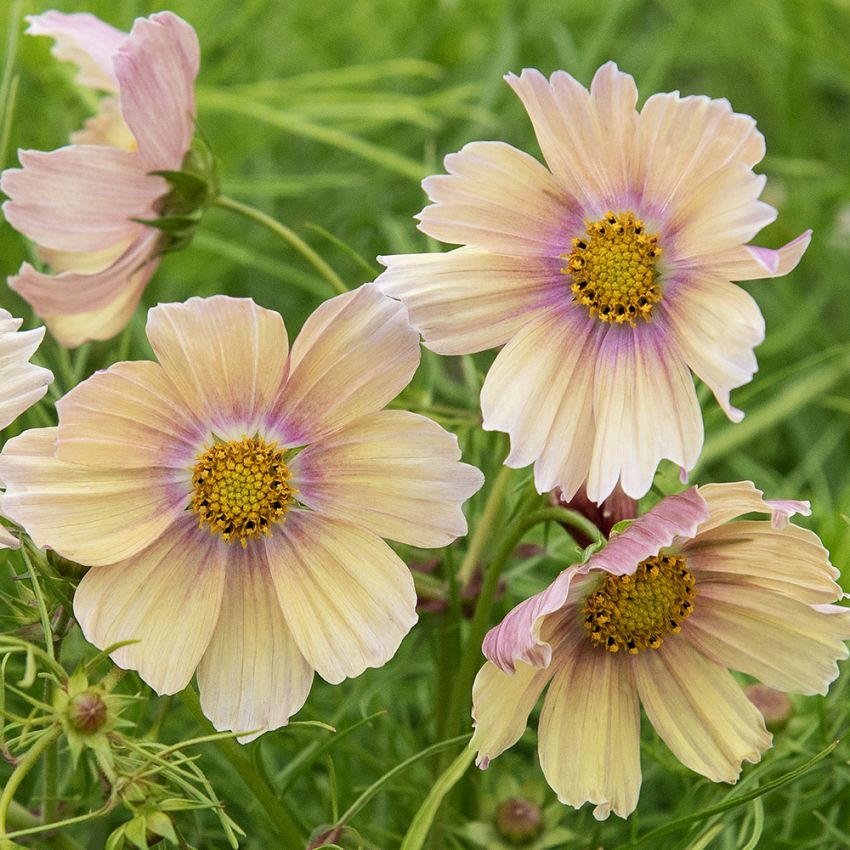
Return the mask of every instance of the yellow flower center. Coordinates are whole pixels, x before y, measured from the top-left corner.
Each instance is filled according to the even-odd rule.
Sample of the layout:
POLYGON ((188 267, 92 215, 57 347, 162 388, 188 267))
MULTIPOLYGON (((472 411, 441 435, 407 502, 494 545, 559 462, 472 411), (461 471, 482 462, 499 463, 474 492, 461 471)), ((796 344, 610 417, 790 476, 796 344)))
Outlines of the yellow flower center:
POLYGON ((217 443, 200 455, 192 471, 193 494, 190 507, 198 514, 200 526, 208 525, 212 533, 218 533, 228 542, 238 539, 246 547, 248 539, 269 533, 272 524, 283 520, 297 491, 288 484, 291 474, 284 461, 284 452, 273 443, 268 444, 260 437, 243 439, 217 443))
POLYGON ((647 559, 639 564, 634 574, 618 576, 608 574, 596 592, 589 596, 584 605, 584 625, 592 642, 611 652, 617 652, 622 648, 634 655, 647 648, 658 649, 668 633, 678 633, 681 629, 681 622, 693 613, 696 595, 695 578, 686 567, 686 559, 680 555, 658 555, 647 559))
POLYGON ((571 289, 575 300, 588 308, 590 315, 608 323, 629 322, 633 327, 638 316, 649 322, 654 305, 661 300, 661 289, 656 280, 655 264, 662 252, 657 243, 657 235, 647 235, 643 222, 630 211, 617 214, 609 211, 601 220, 587 223, 586 236, 572 239, 572 252, 561 256, 568 261, 562 272, 572 277, 571 289))

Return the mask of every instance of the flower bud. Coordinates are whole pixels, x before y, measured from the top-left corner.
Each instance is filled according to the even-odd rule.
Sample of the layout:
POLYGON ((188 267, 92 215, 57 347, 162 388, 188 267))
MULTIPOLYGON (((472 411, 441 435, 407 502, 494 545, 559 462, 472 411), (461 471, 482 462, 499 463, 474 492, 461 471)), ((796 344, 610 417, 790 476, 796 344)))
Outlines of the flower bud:
POLYGON ((543 817, 540 807, 531 801, 517 797, 506 800, 499 805, 496 814, 496 827, 500 836, 512 844, 520 846, 528 843, 539 835, 543 827, 543 817))
POLYGON ((78 694, 71 699, 68 704, 68 717, 73 728, 77 731, 87 733, 94 733, 101 729, 107 721, 108 707, 97 691, 89 689, 78 694))

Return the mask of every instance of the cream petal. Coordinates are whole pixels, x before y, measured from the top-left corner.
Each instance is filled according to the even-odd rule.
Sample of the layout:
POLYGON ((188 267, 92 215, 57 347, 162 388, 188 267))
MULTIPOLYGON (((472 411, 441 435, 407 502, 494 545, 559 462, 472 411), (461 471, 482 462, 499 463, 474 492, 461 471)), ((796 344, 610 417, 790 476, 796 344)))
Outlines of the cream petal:
POLYGON ((217 729, 254 733, 238 737, 242 743, 252 740, 264 732, 284 726, 306 701, 313 679, 313 670, 300 652, 287 626, 275 590, 263 549, 252 541, 246 549, 235 545, 229 547, 227 563, 228 572, 219 616, 208 647, 198 667, 198 683, 203 711, 217 729))
POLYGON ((220 295, 207 298, 193 297, 182 303, 161 304, 150 310, 147 326, 148 339, 162 367, 176 389, 186 408, 224 439, 240 439, 243 435, 252 436, 259 428, 286 375, 288 344, 287 334, 281 316, 276 312, 259 307, 250 299, 239 299, 220 295))
POLYGON ((648 491, 660 459, 667 458, 682 468, 691 469, 695 464, 703 443, 702 418, 692 379, 682 356, 659 321, 633 328, 626 325, 610 326, 599 350, 596 364, 593 400, 596 430, 587 484, 588 497, 599 504, 610 494, 619 480, 625 494, 638 499, 648 491))
POLYGON ((529 155, 501 142, 476 142, 466 145, 460 152, 445 157, 446 175, 432 176, 423 181, 423 187, 433 202, 418 215, 420 230, 443 242, 472 245, 476 248, 512 256, 557 257, 565 250, 565 232, 582 231, 581 214, 547 169, 529 155))
POLYGON ((656 650, 646 650, 629 658, 642 704, 651 723, 673 753, 684 765, 713 781, 734 783, 739 776, 742 761, 757 762, 772 742, 772 736, 765 730, 762 716, 745 695, 730 673, 696 650, 680 635, 672 635, 656 650))
POLYGON ((115 74, 119 82, 122 114, 137 143, 139 154, 149 170, 180 169, 185 155, 189 151, 195 128, 195 101, 194 86, 200 63, 200 50, 196 34, 190 25, 171 12, 162 12, 145 19, 137 19, 128 38, 119 50, 114 60, 115 74))
POLYGON ((101 99, 97 113, 85 121, 83 129, 71 134, 71 142, 78 145, 103 145, 133 151, 137 150, 136 142, 121 113, 119 101, 117 97, 108 96, 101 99))
POLYGON ((323 437, 366 414, 380 410, 409 383, 419 363, 419 336, 411 326, 404 306, 382 294, 373 284, 366 284, 353 291, 325 301, 307 320, 292 347, 289 378, 282 390, 272 417, 288 445, 305 445, 323 437))
POLYGON ((709 509, 709 516, 700 526, 698 533, 702 535, 707 531, 742 515, 755 512, 770 515, 772 524, 776 529, 787 526, 789 517, 797 513, 808 516, 811 512, 809 503, 804 501, 782 500, 764 500, 762 491, 756 488, 751 481, 737 482, 702 485, 699 490, 709 509))
POLYGON ((456 437, 427 418, 403 410, 385 410, 359 419, 304 449, 290 465, 299 500, 314 510, 365 528, 378 536, 421 547, 439 547, 447 545, 467 532, 467 523, 462 511, 462 503, 481 487, 484 477, 477 468, 459 462, 461 454, 456 437))
POLYGON ((807 230, 795 239, 776 250, 750 245, 737 246, 722 252, 718 252, 711 258, 701 258, 701 265, 710 273, 728 280, 739 281, 779 277, 786 275, 795 269, 810 244, 812 231, 807 230))
POLYGON ((765 323, 758 306, 752 297, 739 287, 720 279, 708 279, 694 275, 689 277, 674 289, 660 306, 668 321, 675 343, 693 372, 711 389, 724 412, 734 422, 742 421, 744 414, 729 402, 730 391, 749 382, 758 368, 753 349, 764 340, 765 323))
POLYGON ((640 714, 637 694, 629 663, 633 659, 601 650, 583 639, 566 658, 559 652, 559 666, 545 698, 539 726, 539 757, 544 776, 562 802, 579 809, 587 801, 595 804, 594 817, 603 821, 612 811, 624 819, 636 808, 641 782, 640 755, 640 714))
POLYGON ((74 596, 74 615, 87 639, 101 650, 125 639, 139 641, 113 651, 110 656, 119 667, 137 670, 142 679, 160 694, 173 694, 188 684, 210 641, 219 614, 229 558, 226 544, 197 528, 190 516, 183 516, 166 530, 154 543, 125 561, 90 569, 83 578, 74 596))
POLYGON ((483 769, 487 768, 491 759, 495 758, 519 740, 526 728, 528 717, 553 673, 551 668, 539 669, 520 662, 513 674, 506 673, 490 662, 485 662, 474 680, 472 695, 472 714, 475 732, 470 745, 478 750, 476 764, 483 769))
POLYGON ((326 681, 335 684, 348 677, 357 676, 369 667, 380 667, 394 655, 402 639, 418 619, 415 610, 416 596, 410 572, 388 545, 372 534, 346 522, 295 509, 288 514, 284 525, 275 531, 266 544, 271 573, 286 620, 300 650, 310 664, 326 681))
POLYGON ((36 246, 36 252, 40 260, 51 267, 53 272, 59 273, 68 271, 89 274, 100 272, 112 265, 119 259, 135 240, 129 239, 101 251, 80 253, 74 252, 60 251, 42 246, 36 246))
POLYGON ((6 487, 3 503, 5 513, 26 529, 37 546, 52 548, 65 557, 86 565, 112 564, 130 557, 149 545, 183 514, 188 501, 188 490, 183 481, 185 474, 160 468, 98 468, 61 461, 54 456, 57 428, 44 428, 27 431, 6 443, 0 458, 0 478, 6 487))
POLYGON ((721 664, 756 677, 770 687, 807 694, 826 693, 829 685, 838 675, 837 661, 849 657, 844 641, 850 638, 850 609, 843 609, 838 613, 825 613, 799 600, 730 578, 724 581, 708 580, 699 582, 696 610, 683 627, 683 635, 706 655, 721 664))
POLYGON ((0 308, 0 429, 5 428, 24 411, 41 399, 45 394, 54 377, 50 371, 29 362, 44 337, 44 328, 38 328, 26 331, 19 330, 23 320, 14 318, 7 311, 0 308))
POLYGON ((510 257, 470 248, 462 248, 446 253, 415 254, 378 257, 387 268, 374 282, 386 294, 402 301, 409 311, 411 323, 422 335, 427 346, 439 354, 467 354, 503 345, 525 326, 570 297, 561 270, 563 262, 560 258, 510 257))
POLYGON ((511 451, 506 461, 507 466, 518 468, 535 461, 535 484, 541 493, 559 485, 567 499, 573 495, 587 475, 594 430, 592 405, 593 375, 600 336, 599 323, 594 323, 580 310, 566 306, 542 316, 522 329, 498 355, 485 380, 481 396, 484 429, 506 431, 511 436, 511 451))
POLYGON ((189 487, 189 469, 195 456, 202 447, 207 433, 184 402, 160 365, 149 361, 132 361, 118 363, 93 375, 73 389, 56 403, 60 423, 55 456, 62 461, 114 469, 133 468, 168 467, 185 472, 189 487))
POLYGON ((66 14, 56 11, 49 11, 43 14, 26 16, 29 26, 25 33, 36 36, 42 35, 51 37, 56 41, 50 52, 59 60, 72 62, 77 65, 79 70, 76 81, 80 85, 104 91, 117 92, 117 83, 113 68, 113 56, 127 37, 127 33, 118 30, 89 13, 66 14))
POLYGON ((5 170, 0 181, 0 188, 11 198, 3 206, 3 213, 11 226, 42 246, 57 250, 81 253, 102 251, 142 233, 145 226, 131 219, 154 217, 154 202, 169 190, 163 178, 149 175, 137 154, 121 149, 89 145, 71 145, 49 152, 21 149, 18 155, 23 168, 5 170))

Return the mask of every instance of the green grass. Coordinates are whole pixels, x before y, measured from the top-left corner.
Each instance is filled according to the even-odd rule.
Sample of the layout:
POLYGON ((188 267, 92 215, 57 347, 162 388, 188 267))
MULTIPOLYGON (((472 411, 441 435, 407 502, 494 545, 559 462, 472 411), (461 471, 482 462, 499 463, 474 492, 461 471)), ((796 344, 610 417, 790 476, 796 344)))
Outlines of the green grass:
MULTIPOLYGON (((611 58, 636 78, 642 96, 669 90, 728 98, 737 111, 754 115, 768 142, 766 199, 779 208, 780 216, 756 241, 775 248, 811 226, 815 239, 797 271, 783 279, 746 284, 765 314, 768 331, 754 381, 732 395, 749 416, 738 426, 727 422, 708 393, 702 393, 708 438, 695 483, 751 478, 773 498, 811 498, 814 516, 802 522, 819 532, 839 568, 850 563, 850 299, 847 294, 850 263, 850 4, 844 0, 717 0, 609 0, 605 3, 490 0, 362 0, 356 3, 297 0, 177 0, 169 7, 195 26, 204 52, 198 92, 199 122, 220 160, 224 191, 277 217, 307 241, 352 288, 378 273, 375 255, 433 249, 412 220, 425 201, 418 179, 441 170, 442 157, 474 139, 500 139, 539 154, 524 111, 501 78, 506 71, 566 69, 586 84, 600 63, 611 58)), ((706 813, 799 767, 847 730, 850 701, 847 667, 827 697, 795 698, 796 714, 774 749, 733 788, 707 782, 680 766, 644 723, 642 794, 634 817, 597 824, 586 807, 580 813, 559 805, 542 780, 535 754, 535 721, 520 743, 483 773, 471 771, 448 803, 432 847, 471 848, 513 776, 550 806, 565 847, 834 848, 850 846, 850 747, 844 742, 809 771, 765 795, 715 814, 706 813), (642 837, 665 826, 670 830, 641 845, 642 837)), ((274 788, 283 792, 307 831, 334 821, 366 788, 399 763, 439 741, 441 702, 449 688, 463 618, 425 614, 391 663, 333 688, 318 680, 299 720, 321 720, 343 731, 382 711, 344 737, 307 725, 270 733, 244 750, 274 788)), ((309 264, 268 233, 219 209, 211 209, 190 249, 164 258, 143 305, 220 292, 249 297, 283 314, 291 336, 331 289, 309 264)), ((21 38, 7 89, 17 87, 5 166, 15 165, 15 148, 51 149, 63 145, 91 109, 72 83, 72 70, 48 56, 48 39, 21 38)), ((446 423, 461 436, 466 459, 494 477, 500 456, 498 438, 477 429, 477 385, 492 355, 472 359, 427 357, 404 401, 412 405, 444 404, 462 411, 446 423)), ((416 762, 380 789, 351 822, 366 848, 394 848, 443 766, 455 755, 452 751, 416 762)), ((281 846, 253 796, 214 747, 205 744, 200 765, 231 817, 248 833, 241 846, 257 850, 281 846)), ((490 622, 549 581, 574 554, 565 539, 552 531, 542 555, 513 559, 490 622)), ((56 345, 46 342, 41 355, 62 388, 117 359, 149 357, 141 313, 126 336, 76 353, 69 378, 56 345)), ((139 0, 56 0, 55 9, 93 12, 121 28, 162 6, 139 0)), ((96 775, 59 762, 70 814, 102 804, 96 775)), ((209 810, 177 815, 178 827, 194 847, 224 847, 220 822, 209 810)), ((204 733, 177 699, 164 716, 159 739, 169 744, 204 733)), ((120 806, 97 821, 67 830, 85 847, 102 847, 109 832, 130 817, 120 806)), ((23 239, 5 224, 0 227, 0 272, 11 275, 30 252, 23 239)), ((163 705, 130 674, 121 687, 147 695, 130 713, 143 733, 163 705)), ((53 413, 47 401, 6 433, 45 423, 53 413)), ((0 305, 36 324, 22 301, 4 287, 0 305)), ((512 480, 511 502, 527 497, 528 477, 518 472, 512 480)), ((32 775, 17 796, 38 806, 40 788, 32 775)), ((445 565, 459 564, 467 544, 461 539, 445 552, 445 565)), ((87 651, 73 632, 65 650, 69 662, 87 651)), ((38 13, 52 6, 29 0, 22 11, 38 13)), ((471 502, 472 527, 484 504, 480 495, 471 502)), ((425 561, 431 553, 403 551, 408 559, 425 561)), ((2 4, 0 28, 7 32, 9 7, 2 4)), ((349 834, 342 846, 362 846, 349 834)))

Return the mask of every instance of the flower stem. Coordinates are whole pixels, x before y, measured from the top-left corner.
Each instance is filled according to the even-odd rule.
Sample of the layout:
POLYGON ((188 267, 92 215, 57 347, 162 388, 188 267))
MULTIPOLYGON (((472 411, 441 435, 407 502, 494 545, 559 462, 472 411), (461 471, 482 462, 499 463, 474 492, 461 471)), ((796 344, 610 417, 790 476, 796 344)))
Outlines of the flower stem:
POLYGON ((218 195, 212 204, 236 213, 261 225, 280 238, 304 257, 333 288, 336 292, 341 294, 348 291, 348 287, 335 271, 319 256, 317 252, 290 228, 260 210, 224 195, 218 195))
MULTIPOLYGON (((307 839, 295 818, 283 801, 276 796, 264 778, 243 751, 237 742, 230 738, 214 740, 214 744, 235 770, 263 808, 274 825, 282 842, 281 846, 295 849, 306 846, 307 839)), ((204 715, 197 695, 190 685, 180 693, 181 701, 204 729, 214 733, 215 729, 204 715)))

